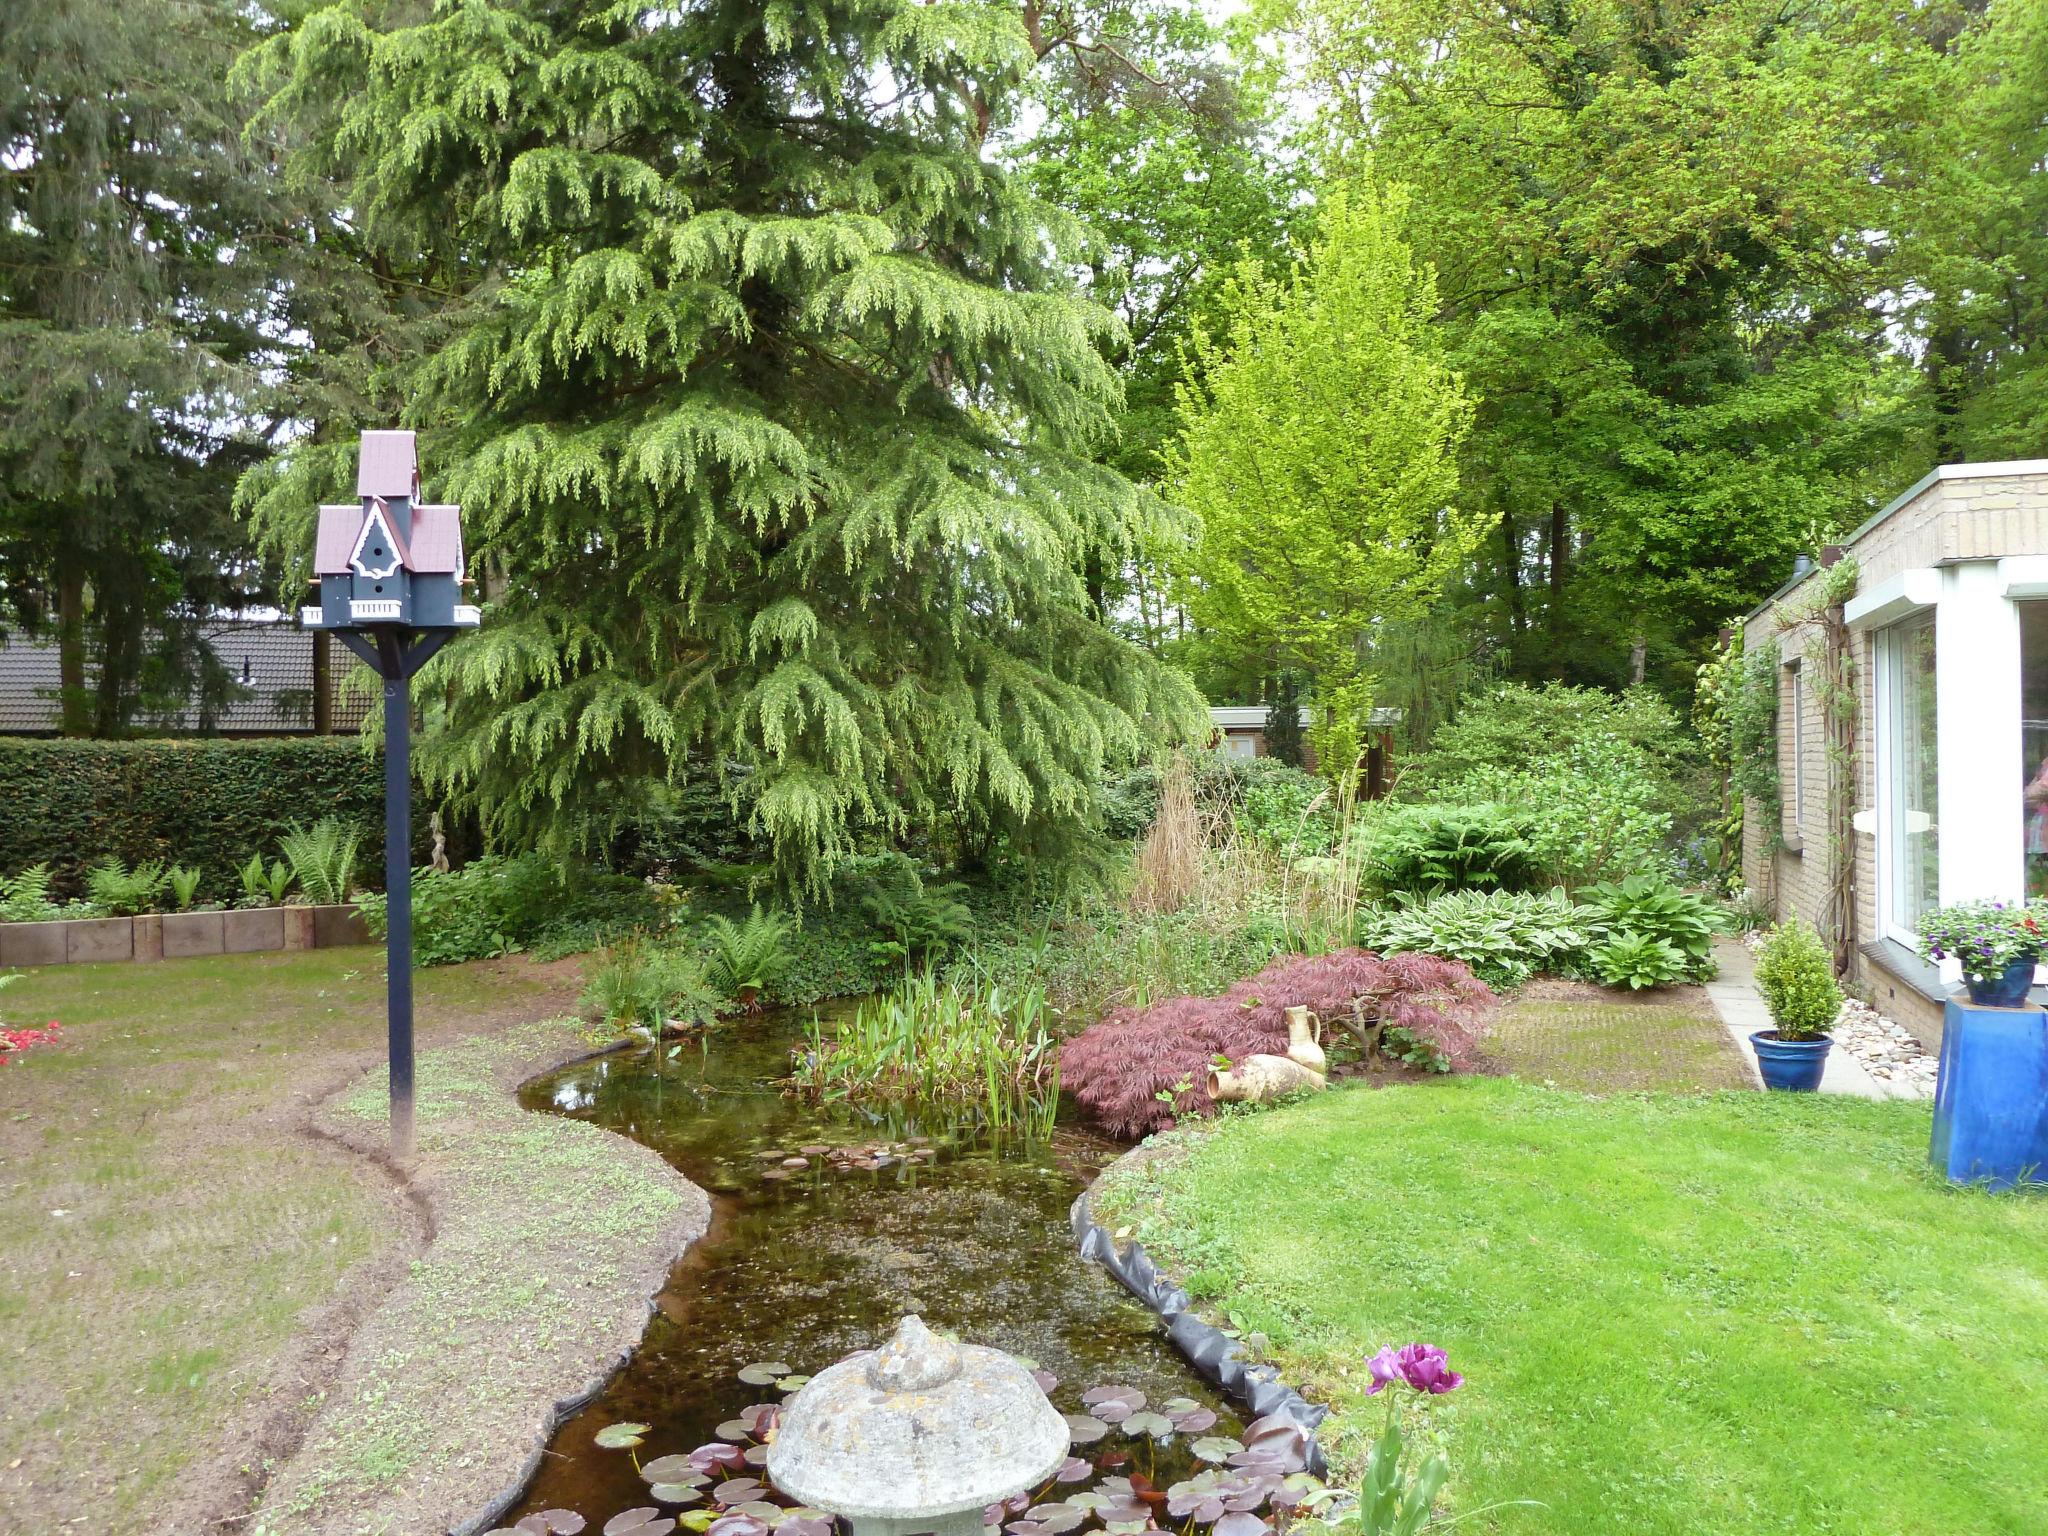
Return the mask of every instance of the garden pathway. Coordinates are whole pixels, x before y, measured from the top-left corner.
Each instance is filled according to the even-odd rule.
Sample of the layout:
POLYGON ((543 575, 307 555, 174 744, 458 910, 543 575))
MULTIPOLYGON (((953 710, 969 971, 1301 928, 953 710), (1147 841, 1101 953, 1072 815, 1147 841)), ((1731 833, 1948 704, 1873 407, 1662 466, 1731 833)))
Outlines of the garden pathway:
MULTIPOLYGON (((1718 977, 1704 986, 1725 1028, 1739 1047, 1753 1083, 1761 1087, 1749 1038, 1752 1032, 1773 1027, 1768 1010, 1755 982, 1753 955, 1738 939, 1724 938, 1715 941, 1715 955, 1719 965, 1718 977)), ((1920 1097, 1904 1085, 1881 1083, 1848 1051, 1839 1047, 1829 1050, 1819 1091, 1871 1099, 1920 1097)))

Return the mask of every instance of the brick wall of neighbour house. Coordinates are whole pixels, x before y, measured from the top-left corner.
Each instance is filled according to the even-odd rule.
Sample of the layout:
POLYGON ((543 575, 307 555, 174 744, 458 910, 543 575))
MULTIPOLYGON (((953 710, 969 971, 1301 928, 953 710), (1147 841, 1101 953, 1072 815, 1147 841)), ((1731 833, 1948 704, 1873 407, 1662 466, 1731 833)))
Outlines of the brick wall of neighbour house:
MULTIPOLYGON (((1752 805, 1745 820, 1744 875, 1752 890, 1766 889, 1766 859, 1775 878, 1775 905, 1780 918, 1796 914, 1819 927, 1825 912, 1830 873, 1826 817, 1828 772, 1821 705, 1814 684, 1821 672, 1823 641, 1817 624, 1785 625, 1781 609, 1798 601, 1800 588, 1793 588, 1745 622, 1745 647, 1778 638, 1782 662, 1801 661, 1802 730, 1794 726, 1790 669, 1781 668, 1778 737, 1781 802, 1776 819, 1788 846, 1771 855, 1767 850, 1770 810, 1752 805), (1805 775, 1804 815, 1794 824, 1794 739, 1803 739, 1805 775)), ((1909 569, 1936 567, 1945 562, 2048 552, 2048 479, 2036 474, 1937 479, 1846 547, 1845 555, 1857 561, 1859 594, 1909 569)), ((1859 950, 1844 985, 1935 1045, 1940 1038, 1940 1007, 1859 950)), ((1871 810, 1876 804, 1874 629, 1851 631, 1851 657, 1858 704, 1854 774, 1856 810, 1871 810)), ((1875 835, 1853 833, 1855 936, 1858 947, 1877 938, 1875 835)))

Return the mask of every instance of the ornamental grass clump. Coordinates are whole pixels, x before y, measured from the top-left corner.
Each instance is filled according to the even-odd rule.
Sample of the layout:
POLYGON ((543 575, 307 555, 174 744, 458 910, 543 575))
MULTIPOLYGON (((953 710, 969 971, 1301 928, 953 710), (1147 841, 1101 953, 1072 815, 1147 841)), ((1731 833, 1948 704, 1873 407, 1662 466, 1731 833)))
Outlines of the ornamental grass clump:
POLYGON ((1966 978, 1983 983, 2000 978, 2013 963, 2029 958, 2038 961, 2044 952, 2044 914, 2040 906, 1981 900, 1948 905, 1924 917, 1919 930, 1932 960, 1955 959, 1966 978))
POLYGON ((1844 1002, 1826 946, 1812 926, 1796 918, 1773 929, 1759 953, 1755 974, 1780 1040, 1815 1040, 1829 1032, 1844 1002))
POLYGON ((1461 963, 1418 953, 1383 957, 1355 948, 1310 957, 1289 956, 1215 997, 1186 996, 1112 1013, 1068 1042, 1060 1054, 1062 1078, 1086 1111, 1110 1133, 1132 1139, 1169 1127, 1178 1117, 1207 1114, 1214 1108, 1205 1086, 1208 1067, 1220 1056, 1235 1062, 1254 1054, 1285 1054, 1289 1039, 1284 1010, 1305 1005, 1329 1026, 1350 1029, 1368 1060, 1381 1052, 1451 1070, 1469 1070, 1496 996, 1461 963))

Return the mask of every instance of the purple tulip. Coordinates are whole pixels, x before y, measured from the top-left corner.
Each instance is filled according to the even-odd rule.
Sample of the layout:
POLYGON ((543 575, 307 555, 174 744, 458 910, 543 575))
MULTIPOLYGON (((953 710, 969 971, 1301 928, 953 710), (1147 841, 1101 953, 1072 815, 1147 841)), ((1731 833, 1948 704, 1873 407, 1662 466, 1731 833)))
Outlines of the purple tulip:
POLYGON ((1416 1391, 1431 1395, 1441 1395, 1457 1389, 1464 1381, 1463 1375, 1449 1368, 1446 1351, 1436 1346, 1416 1341, 1397 1350, 1390 1346, 1384 1348, 1366 1363, 1372 1382, 1367 1388, 1367 1395, 1375 1395, 1397 1380, 1404 1382, 1416 1391))
POLYGON ((1391 1345, 1383 1348, 1367 1362, 1367 1369, 1372 1379, 1366 1390, 1368 1395, 1376 1395, 1401 1377, 1399 1356, 1391 1345))

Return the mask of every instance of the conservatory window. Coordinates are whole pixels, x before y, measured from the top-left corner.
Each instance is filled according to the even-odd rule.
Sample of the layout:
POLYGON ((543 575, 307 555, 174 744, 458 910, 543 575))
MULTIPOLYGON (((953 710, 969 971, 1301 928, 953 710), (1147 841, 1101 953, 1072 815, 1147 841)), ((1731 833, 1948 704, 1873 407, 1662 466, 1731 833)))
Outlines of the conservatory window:
POLYGON ((1885 867, 1881 882, 1886 907, 1885 928, 1891 937, 1917 946, 1916 926, 1923 915, 1938 905, 1939 831, 1936 821, 1937 795, 1935 629, 1931 611, 1884 630, 1879 640, 1880 783, 1885 796, 1881 833, 1885 867))

